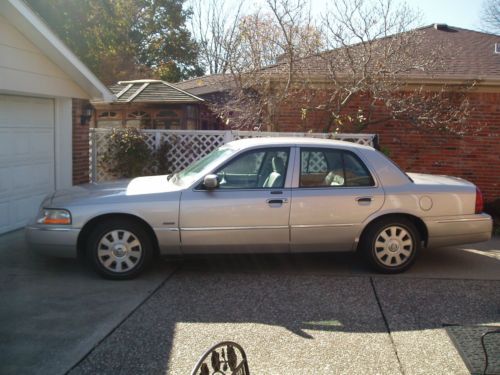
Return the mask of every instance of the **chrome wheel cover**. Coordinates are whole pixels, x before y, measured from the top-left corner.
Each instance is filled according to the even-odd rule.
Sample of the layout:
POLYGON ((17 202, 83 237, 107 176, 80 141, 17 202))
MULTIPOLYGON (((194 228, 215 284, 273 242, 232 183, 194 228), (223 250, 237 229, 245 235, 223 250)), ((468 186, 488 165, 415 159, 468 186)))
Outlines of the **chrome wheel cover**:
POLYGON ((414 250, 414 245, 412 237, 409 231, 402 226, 392 225, 381 230, 376 237, 374 245, 374 250, 377 260, 385 266, 390 267, 398 267, 409 261, 414 250))
POLYGON ((105 269, 115 273, 122 273, 127 272, 135 268, 139 263, 143 255, 143 250, 141 244, 136 235, 126 230, 117 229, 109 232, 102 236, 97 245, 97 257, 100 263, 105 269))

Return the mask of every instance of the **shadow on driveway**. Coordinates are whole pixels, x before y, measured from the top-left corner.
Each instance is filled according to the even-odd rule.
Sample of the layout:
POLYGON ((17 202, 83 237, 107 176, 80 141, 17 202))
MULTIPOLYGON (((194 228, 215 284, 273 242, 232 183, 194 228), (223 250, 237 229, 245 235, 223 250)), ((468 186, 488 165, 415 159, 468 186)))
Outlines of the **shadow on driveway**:
MULTIPOLYGON (((383 276, 370 274, 352 254, 311 254, 298 256, 217 256, 188 259, 180 270, 122 325, 73 370, 71 374, 112 373, 135 374, 188 374, 199 356, 209 347, 218 341, 231 340, 240 343, 247 350, 251 371, 256 374, 356 374, 379 373, 387 374, 440 373, 467 374, 467 370, 442 327, 445 322, 466 325, 500 323, 500 282, 496 280, 471 280, 449 279, 449 272, 455 273, 459 264, 452 262, 451 270, 442 265, 440 274, 434 274, 434 279, 420 276, 417 270, 403 276, 383 276)), ((498 260, 478 253, 468 252, 463 255, 463 270, 484 259, 497 265, 498 260)), ((435 268, 434 261, 441 262, 444 255, 427 253, 420 259, 435 268)))
POLYGON ((492 324, 500 322, 500 287, 497 256, 498 240, 479 247, 437 249, 423 253, 415 267, 405 275, 385 276, 372 274, 354 254, 315 254, 291 256, 219 256, 189 258, 184 261, 181 269, 174 273, 179 263, 159 261, 152 270, 136 280, 112 282, 100 279, 76 261, 51 259, 34 256, 24 247, 22 231, 0 237, 0 300, 0 373, 63 373, 69 369, 75 374, 188 374, 200 355, 215 342, 227 340, 240 342, 248 353, 252 374, 326 374, 343 373, 356 374, 379 373, 387 374, 438 373, 466 374, 467 370, 442 328, 443 323, 470 324, 492 324))
POLYGON ((0 374, 61 374, 67 371, 124 319, 158 287, 172 271, 175 266, 162 262, 140 279, 123 282, 109 281, 101 279, 86 267, 74 260, 41 257, 32 253, 25 247, 23 230, 0 236, 0 314, 0 374))

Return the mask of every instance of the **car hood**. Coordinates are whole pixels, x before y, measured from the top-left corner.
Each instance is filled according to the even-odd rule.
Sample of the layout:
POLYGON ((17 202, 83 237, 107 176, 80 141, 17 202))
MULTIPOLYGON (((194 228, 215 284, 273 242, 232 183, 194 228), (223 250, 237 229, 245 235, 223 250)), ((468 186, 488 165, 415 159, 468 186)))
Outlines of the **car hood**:
POLYGON ((69 204, 90 201, 88 200, 105 202, 116 197, 125 196, 132 196, 153 194, 164 193, 172 191, 179 191, 181 187, 168 181, 166 174, 159 176, 140 177, 129 180, 120 180, 112 182, 87 184, 70 187, 72 188, 58 190, 54 192, 50 200, 51 207, 64 207, 69 204))

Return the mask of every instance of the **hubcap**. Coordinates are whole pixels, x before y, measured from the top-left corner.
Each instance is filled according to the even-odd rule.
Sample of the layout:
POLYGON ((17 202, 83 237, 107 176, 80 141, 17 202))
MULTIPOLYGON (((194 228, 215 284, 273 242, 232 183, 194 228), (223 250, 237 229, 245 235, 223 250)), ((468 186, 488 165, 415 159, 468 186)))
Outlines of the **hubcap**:
POLYGON ((380 262, 386 266, 391 267, 396 267, 401 265, 408 261, 410 258, 414 248, 413 240, 409 232, 405 228, 395 225, 383 229, 377 236, 375 242, 375 255, 380 262))
POLYGON ((136 267, 143 254, 141 243, 134 234, 126 230, 114 230, 105 234, 100 240, 97 247, 98 257, 99 262, 107 269, 113 272, 126 272, 136 267))

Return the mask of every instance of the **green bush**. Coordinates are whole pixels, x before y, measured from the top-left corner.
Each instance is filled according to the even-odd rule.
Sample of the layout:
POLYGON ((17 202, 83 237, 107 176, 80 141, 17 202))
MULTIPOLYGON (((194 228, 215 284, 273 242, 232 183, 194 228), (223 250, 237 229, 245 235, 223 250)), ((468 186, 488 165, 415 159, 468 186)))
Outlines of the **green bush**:
POLYGON ((113 129, 107 140, 108 149, 104 153, 100 161, 100 166, 110 174, 118 178, 131 178, 147 174, 147 169, 150 165, 152 161, 152 151, 148 146, 143 135, 136 128, 129 128, 125 129, 113 129))

